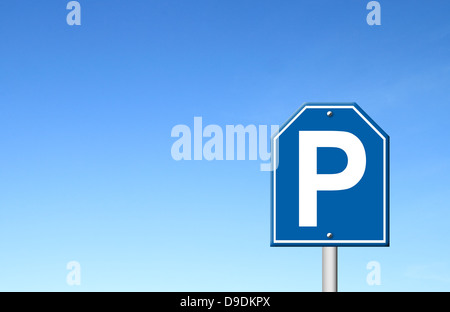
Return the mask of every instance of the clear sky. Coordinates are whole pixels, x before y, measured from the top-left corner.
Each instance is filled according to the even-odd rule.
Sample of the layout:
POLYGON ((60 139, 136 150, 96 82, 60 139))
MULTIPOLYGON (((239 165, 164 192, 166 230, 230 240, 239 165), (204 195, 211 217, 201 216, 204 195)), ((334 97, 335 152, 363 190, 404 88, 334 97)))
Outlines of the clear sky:
POLYGON ((450 159, 449 121, 450 111, 450 3, 446 1, 381 1, 381 25, 367 25, 367 0, 301 1, 236 0, 117 1, 81 0, 81 25, 68 26, 66 0, 39 1, 5 0, 0 2, 0 222, 0 290, 73 291, 321 291, 321 247, 270 248, 270 173, 260 171, 260 160, 226 161, 175 161, 171 154, 173 126, 184 124, 193 128, 194 117, 202 117, 203 125, 280 125, 305 102, 355 102, 391 136, 390 218, 391 247, 339 247, 339 291, 450 291, 450 244, 449 225, 450 159), (81 268, 81 286, 69 286, 66 282, 69 261, 77 261, 81 268), (381 285, 369 286, 366 280, 370 260, 380 263, 381 285))

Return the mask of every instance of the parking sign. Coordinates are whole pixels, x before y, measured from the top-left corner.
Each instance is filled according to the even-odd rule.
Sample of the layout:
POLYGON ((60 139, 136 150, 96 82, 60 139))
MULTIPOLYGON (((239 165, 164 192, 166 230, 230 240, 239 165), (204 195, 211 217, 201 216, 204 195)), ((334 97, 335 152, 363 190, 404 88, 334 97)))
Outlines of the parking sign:
POLYGON ((389 136, 356 104, 306 104, 302 106, 280 129, 272 139, 272 158, 274 169, 272 173, 272 195, 271 246, 389 246, 389 136))

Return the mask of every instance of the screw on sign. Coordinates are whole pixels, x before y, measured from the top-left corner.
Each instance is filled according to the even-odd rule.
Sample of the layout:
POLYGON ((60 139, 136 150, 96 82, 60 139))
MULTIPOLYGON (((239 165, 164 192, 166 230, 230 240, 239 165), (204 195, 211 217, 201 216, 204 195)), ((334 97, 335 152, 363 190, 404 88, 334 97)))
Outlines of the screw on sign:
POLYGON ((337 291, 337 246, 389 246, 389 137, 356 103, 340 104, 328 104, 306 103, 288 120, 272 138, 272 157, 273 165, 271 195, 271 246, 323 246, 323 291, 337 291))

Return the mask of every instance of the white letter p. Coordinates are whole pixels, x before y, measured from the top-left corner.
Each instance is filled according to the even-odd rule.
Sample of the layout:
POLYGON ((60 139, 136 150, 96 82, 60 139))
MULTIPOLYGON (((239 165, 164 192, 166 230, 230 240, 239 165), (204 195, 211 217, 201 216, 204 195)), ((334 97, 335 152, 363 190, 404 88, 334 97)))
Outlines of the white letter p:
POLYGON ((317 227, 317 191, 335 191, 348 189, 353 187, 360 181, 364 174, 366 166, 366 156, 364 147, 361 141, 352 133, 340 131, 299 131, 299 227, 317 227), (317 147, 325 147, 338 148, 344 151, 347 156, 347 166, 342 172, 334 174, 317 174, 317 147))

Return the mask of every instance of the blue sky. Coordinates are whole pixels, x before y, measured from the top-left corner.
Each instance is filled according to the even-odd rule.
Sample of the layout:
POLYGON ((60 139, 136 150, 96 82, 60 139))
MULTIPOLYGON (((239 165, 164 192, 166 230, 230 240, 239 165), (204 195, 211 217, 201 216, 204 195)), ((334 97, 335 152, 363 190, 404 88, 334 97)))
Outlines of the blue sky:
POLYGON ((391 137, 391 244, 390 248, 348 247, 339 248, 339 291, 450 291, 448 191, 450 186, 450 152, 448 122, 450 111, 450 23, 448 19, 450 4, 446 1, 381 1, 381 26, 368 26, 366 1, 260 1, 161 1, 81 1, 81 26, 69 26, 66 22, 66 0, 33 2, 8 0, 0 2, 0 141, 2 148, 0 164, 0 290, 73 291, 321 291, 321 248, 270 248, 270 174, 259 170, 260 161, 173 161, 171 129, 180 123, 193 127, 194 116, 202 116, 204 125, 277 125, 288 119, 304 102, 357 102, 391 137), (66 285, 66 263, 75 260, 81 264, 81 286, 66 285), (368 261, 378 261, 381 266, 381 286, 369 286, 366 281, 368 261))

